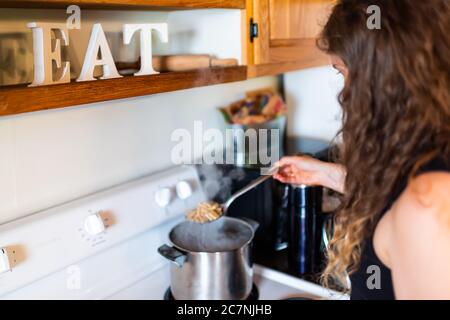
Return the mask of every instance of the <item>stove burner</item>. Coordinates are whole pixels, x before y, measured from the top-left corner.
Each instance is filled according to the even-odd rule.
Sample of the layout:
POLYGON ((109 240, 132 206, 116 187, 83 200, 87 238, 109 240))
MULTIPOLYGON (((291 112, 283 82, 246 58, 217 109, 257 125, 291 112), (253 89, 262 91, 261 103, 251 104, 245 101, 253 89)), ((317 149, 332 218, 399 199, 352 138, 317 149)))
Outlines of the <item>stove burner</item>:
MULTIPOLYGON (((259 299, 259 291, 256 285, 254 283, 252 289, 246 300, 247 301, 255 301, 259 299)), ((164 295, 164 300, 175 300, 172 294, 170 287, 166 290, 166 291, 164 295)))

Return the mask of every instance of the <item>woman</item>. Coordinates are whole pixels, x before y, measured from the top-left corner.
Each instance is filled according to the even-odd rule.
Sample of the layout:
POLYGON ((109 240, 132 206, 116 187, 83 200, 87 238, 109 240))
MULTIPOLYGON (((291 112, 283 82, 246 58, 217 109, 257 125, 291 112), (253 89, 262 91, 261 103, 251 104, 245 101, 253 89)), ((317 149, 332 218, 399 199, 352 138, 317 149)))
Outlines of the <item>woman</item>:
POLYGON ((450 0, 411 1, 407 0, 339 0, 322 33, 318 46, 331 56, 333 65, 345 78, 345 86, 339 98, 343 109, 342 147, 340 151, 340 164, 325 163, 306 157, 284 157, 278 164, 281 168, 275 178, 285 183, 321 185, 343 193, 342 206, 335 219, 335 229, 328 253, 328 265, 323 275, 325 284, 338 284, 349 289, 346 278, 350 274, 352 299, 450 299, 450 35, 450 0), (381 28, 371 30, 368 26, 368 6, 378 5, 381 15, 381 28))

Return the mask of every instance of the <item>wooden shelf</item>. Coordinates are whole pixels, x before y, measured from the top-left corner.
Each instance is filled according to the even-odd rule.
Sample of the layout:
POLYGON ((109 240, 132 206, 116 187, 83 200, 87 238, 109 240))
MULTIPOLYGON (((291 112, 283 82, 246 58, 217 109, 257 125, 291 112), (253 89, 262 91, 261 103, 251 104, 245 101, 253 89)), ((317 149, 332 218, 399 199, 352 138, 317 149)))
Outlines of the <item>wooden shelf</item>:
POLYGON ((245 9, 245 0, 0 0, 0 7, 21 8, 39 8, 43 9, 48 8, 65 8, 71 5, 77 5, 82 8, 91 9, 128 9, 133 10, 158 8, 162 9, 169 8, 187 9, 202 8, 226 8, 245 9))
POLYGON ((283 74, 289 72, 293 72, 309 68, 324 66, 330 64, 329 59, 319 58, 309 61, 296 61, 292 62, 272 63, 268 64, 252 65, 248 66, 248 78, 254 78, 266 76, 274 76, 283 74))
POLYGON ((296 53, 296 61, 276 62, 264 64, 254 64, 248 66, 248 78, 260 77, 262 76, 277 75, 288 72, 309 68, 323 66, 331 64, 330 59, 327 55, 314 46, 306 47, 296 53))
POLYGON ((149 76, 127 76, 122 78, 84 82, 72 82, 67 84, 33 87, 21 86, 10 86, 0 87, 0 116, 10 115, 43 110, 59 108, 118 99, 168 92, 217 84, 247 80, 247 66, 235 66, 233 67, 217 67, 184 72, 172 72, 149 76))

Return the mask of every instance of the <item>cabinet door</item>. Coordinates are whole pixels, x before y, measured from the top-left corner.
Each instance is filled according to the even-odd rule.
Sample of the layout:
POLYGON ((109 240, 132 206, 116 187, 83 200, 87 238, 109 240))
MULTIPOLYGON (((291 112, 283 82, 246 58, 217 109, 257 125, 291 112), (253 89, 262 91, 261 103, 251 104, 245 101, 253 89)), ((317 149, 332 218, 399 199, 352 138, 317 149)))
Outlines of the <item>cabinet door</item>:
POLYGON ((316 39, 327 19, 334 2, 334 0, 253 0, 253 12, 254 22, 258 24, 258 36, 254 40, 254 55, 253 60, 256 65, 261 64, 273 64, 288 63, 293 67, 307 67, 319 65, 324 65, 329 63, 328 57, 317 49, 316 44, 316 39))

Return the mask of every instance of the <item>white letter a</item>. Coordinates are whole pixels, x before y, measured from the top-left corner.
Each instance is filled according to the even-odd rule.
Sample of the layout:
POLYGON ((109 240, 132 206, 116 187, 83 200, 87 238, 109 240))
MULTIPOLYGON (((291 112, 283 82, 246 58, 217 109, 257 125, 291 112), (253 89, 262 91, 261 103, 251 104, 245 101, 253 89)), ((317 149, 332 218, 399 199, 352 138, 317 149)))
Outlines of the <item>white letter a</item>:
POLYGON ((115 65, 110 49, 103 30, 101 24, 94 24, 85 57, 82 69, 79 77, 76 81, 89 81, 96 80, 93 75, 95 66, 102 66, 103 72, 101 79, 108 79, 121 77, 118 72, 115 65), (97 59, 100 50, 100 59, 97 59))
POLYGON ((368 19, 367 22, 367 27, 370 31, 375 29, 380 30, 381 28, 381 10, 379 6, 375 5, 370 5, 367 10, 367 14, 371 14, 368 19))
POLYGON ((375 265, 372 265, 367 268, 367 274, 371 274, 368 278, 366 282, 367 287, 370 291, 375 289, 380 290, 381 288, 381 271, 379 266, 375 265))

